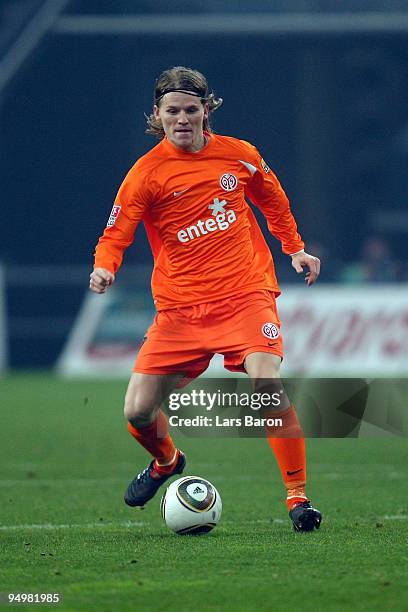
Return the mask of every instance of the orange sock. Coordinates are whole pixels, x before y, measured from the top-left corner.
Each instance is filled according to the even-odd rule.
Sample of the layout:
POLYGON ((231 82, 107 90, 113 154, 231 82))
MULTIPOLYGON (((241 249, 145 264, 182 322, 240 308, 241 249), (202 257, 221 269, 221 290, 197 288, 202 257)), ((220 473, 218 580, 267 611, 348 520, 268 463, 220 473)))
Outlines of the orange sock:
POLYGON ((306 477, 306 455, 304 435, 295 410, 292 405, 288 409, 280 413, 268 413, 267 417, 278 418, 282 418, 282 427, 267 427, 266 429, 268 442, 274 454, 281 472, 284 483, 287 490, 287 503, 289 511, 296 505, 308 499, 305 493, 306 477))
POLYGON ((135 428, 129 421, 128 426, 128 430, 133 437, 156 459, 155 468, 164 473, 172 470, 174 464, 178 457, 178 452, 168 431, 167 419, 162 410, 160 410, 157 419, 152 423, 146 427, 140 428, 135 428))

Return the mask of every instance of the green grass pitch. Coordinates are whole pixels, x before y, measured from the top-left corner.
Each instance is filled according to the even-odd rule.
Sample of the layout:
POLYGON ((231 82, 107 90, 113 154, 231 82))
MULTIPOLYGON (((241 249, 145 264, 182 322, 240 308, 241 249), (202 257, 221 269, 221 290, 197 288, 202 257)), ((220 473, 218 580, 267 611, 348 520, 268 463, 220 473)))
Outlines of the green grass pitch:
POLYGON ((1 543, 0 592, 62 593, 64 610, 164 610, 334 610, 406 610, 408 606, 408 584, 406 577, 408 554, 407 440, 403 438, 308 440, 309 495, 325 517, 320 532, 299 535, 292 530, 284 504, 284 493, 275 461, 264 439, 198 439, 175 432, 175 440, 188 456, 186 474, 200 475, 212 481, 221 493, 224 509, 220 525, 209 535, 200 537, 178 536, 169 531, 162 522, 159 510, 159 493, 143 510, 126 508, 121 498, 128 482, 149 458, 127 433, 122 413, 122 400, 127 382, 85 381, 62 381, 45 374, 11 376, 0 379, 1 428, 0 463, 0 537, 1 543))

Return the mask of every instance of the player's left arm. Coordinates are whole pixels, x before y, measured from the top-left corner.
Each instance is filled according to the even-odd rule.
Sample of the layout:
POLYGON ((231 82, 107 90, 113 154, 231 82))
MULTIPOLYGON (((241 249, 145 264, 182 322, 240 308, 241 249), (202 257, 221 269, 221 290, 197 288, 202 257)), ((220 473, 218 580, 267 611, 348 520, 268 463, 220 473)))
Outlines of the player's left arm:
POLYGON ((272 235, 279 239, 282 245, 282 251, 292 257, 292 265, 297 272, 301 273, 307 268, 305 279, 309 287, 317 280, 320 272, 320 260, 304 251, 304 243, 298 231, 296 222, 291 211, 289 200, 277 177, 264 161, 256 150, 254 159, 256 170, 248 184, 245 192, 253 203, 261 210, 267 220, 268 228, 272 235))

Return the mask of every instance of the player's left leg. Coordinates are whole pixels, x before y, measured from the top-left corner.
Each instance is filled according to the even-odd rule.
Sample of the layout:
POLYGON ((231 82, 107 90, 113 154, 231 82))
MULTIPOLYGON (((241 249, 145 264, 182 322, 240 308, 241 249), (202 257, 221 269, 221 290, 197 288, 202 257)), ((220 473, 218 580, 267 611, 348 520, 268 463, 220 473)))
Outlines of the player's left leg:
POLYGON ((289 401, 280 378, 280 369, 281 357, 272 353, 260 352, 254 352, 247 355, 245 362, 245 368, 251 380, 255 392, 268 393, 271 397, 277 393, 281 398, 280 404, 276 407, 272 405, 266 412, 275 419, 280 418, 283 423, 281 427, 267 427, 267 434, 268 443, 273 451, 280 469, 287 492, 287 505, 295 530, 302 531, 309 531, 320 527, 321 517, 320 512, 312 507, 305 492, 306 480, 306 455, 304 435, 295 410, 289 401))

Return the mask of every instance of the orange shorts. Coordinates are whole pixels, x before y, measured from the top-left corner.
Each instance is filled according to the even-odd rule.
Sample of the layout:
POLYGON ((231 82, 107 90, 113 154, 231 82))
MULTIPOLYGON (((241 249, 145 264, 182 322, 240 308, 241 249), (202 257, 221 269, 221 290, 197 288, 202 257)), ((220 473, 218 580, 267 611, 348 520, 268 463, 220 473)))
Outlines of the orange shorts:
POLYGON ((259 290, 254 292, 239 295, 216 301, 173 309, 158 312, 153 323, 148 330, 137 357, 133 368, 135 372, 151 374, 165 374, 180 373, 192 380, 206 370, 214 354, 218 353, 224 355, 224 367, 231 371, 245 372, 244 361, 247 355, 256 352, 267 352, 283 357, 283 348, 279 321, 274 294, 266 290, 259 290))

